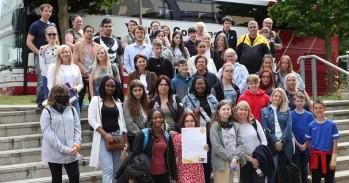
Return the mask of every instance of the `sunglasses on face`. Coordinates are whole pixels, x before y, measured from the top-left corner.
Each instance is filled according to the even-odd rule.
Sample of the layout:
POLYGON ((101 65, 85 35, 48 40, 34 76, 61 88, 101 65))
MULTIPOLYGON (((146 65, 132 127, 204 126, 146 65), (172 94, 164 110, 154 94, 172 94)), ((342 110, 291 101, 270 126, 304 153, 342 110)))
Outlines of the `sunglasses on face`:
POLYGON ((48 37, 52 36, 56 36, 58 34, 56 33, 47 33, 47 36, 50 36, 48 37))

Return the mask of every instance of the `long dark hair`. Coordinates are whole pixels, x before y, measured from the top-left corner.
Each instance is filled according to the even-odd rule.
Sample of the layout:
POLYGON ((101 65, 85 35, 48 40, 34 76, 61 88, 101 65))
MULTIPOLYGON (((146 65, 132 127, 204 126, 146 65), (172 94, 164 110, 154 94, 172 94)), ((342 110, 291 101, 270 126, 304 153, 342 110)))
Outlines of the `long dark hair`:
POLYGON ((145 87, 140 80, 136 79, 137 80, 133 80, 128 86, 127 101, 127 109, 128 109, 131 116, 133 117, 137 117, 141 116, 141 108, 143 109, 146 114, 148 110, 149 101, 148 97, 146 93, 145 87), (140 102, 137 102, 137 100, 134 96, 132 92, 132 91, 135 87, 139 87, 143 89, 143 94, 141 98, 140 97, 140 102))
POLYGON ((115 99, 120 99, 120 101, 123 101, 124 99, 124 95, 122 90, 122 86, 121 83, 117 82, 114 77, 110 76, 106 76, 102 78, 99 88, 99 92, 100 96, 102 99, 103 100, 107 98, 107 95, 105 89, 105 85, 108 80, 113 80, 115 84, 115 90, 112 96, 115 99))
POLYGON ((206 86, 205 95, 208 96, 211 92, 209 86, 208 88, 208 83, 205 77, 201 76, 197 76, 196 78, 195 76, 192 82, 191 88, 190 89, 190 93, 194 94, 195 95, 197 94, 195 90, 195 87, 197 80, 201 79, 204 80, 206 86))
POLYGON ((185 58, 189 57, 188 56, 186 51, 184 45, 183 37, 181 33, 177 31, 176 31, 172 34, 171 47, 174 51, 176 46, 176 45, 174 41, 174 37, 177 35, 180 35, 181 41, 178 47, 179 47, 179 49, 182 53, 185 58))

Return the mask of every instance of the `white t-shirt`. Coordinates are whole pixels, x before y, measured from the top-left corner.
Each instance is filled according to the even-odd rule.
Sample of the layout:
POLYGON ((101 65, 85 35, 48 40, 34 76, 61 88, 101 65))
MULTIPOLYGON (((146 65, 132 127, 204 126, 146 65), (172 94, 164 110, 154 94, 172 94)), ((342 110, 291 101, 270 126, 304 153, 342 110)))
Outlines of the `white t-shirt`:
POLYGON ((65 82, 61 84, 64 84, 69 83, 70 87, 75 87, 74 82, 74 78, 73 69, 71 65, 63 65, 62 63, 60 70, 61 68, 62 73, 61 78, 62 76, 62 81, 63 81, 65 82))
POLYGON ((242 133, 240 134, 245 146, 246 150, 245 149, 246 154, 251 155, 257 146, 261 145, 259 144, 267 145, 267 141, 265 135, 261 126, 259 122, 256 122, 257 127, 257 132, 250 122, 249 124, 247 121, 246 123, 241 123, 239 126, 240 129, 242 133), (259 140, 257 134, 258 131, 258 134, 261 140, 261 143, 259 140))
MULTIPOLYGON (((144 85, 145 89, 147 89, 147 83, 146 78, 146 74, 141 74, 140 76, 140 80, 143 85, 144 85)), ((148 92, 148 91, 147 90, 147 92, 148 92)))
POLYGON ((275 135, 278 140, 280 140, 280 139, 282 135, 282 131, 278 121, 277 114, 277 107, 276 107, 272 105, 271 106, 272 108, 274 113, 275 127, 275 135))

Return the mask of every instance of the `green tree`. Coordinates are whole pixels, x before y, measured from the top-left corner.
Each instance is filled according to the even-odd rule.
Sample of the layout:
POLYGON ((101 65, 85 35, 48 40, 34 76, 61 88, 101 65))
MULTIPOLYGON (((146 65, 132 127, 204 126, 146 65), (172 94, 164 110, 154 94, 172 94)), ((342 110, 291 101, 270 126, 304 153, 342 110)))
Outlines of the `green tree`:
MULTIPOLYGON (((286 26, 286 27, 294 29, 296 34, 299 36, 316 36, 325 40, 326 60, 331 60, 332 50, 331 39, 335 36, 339 36, 340 40, 348 40, 349 26, 349 5, 348 0, 281 0, 269 9, 269 14, 276 23, 278 25, 286 26)), ((332 69, 328 69, 328 79, 330 88, 330 92, 333 92, 333 73, 332 69)))

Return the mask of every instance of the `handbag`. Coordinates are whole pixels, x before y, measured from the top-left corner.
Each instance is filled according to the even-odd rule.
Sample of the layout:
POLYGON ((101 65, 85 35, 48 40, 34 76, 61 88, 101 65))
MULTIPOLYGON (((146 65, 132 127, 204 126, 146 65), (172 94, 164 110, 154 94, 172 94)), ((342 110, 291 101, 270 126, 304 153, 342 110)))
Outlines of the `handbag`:
POLYGON ((105 142, 106 148, 109 151, 123 150, 125 146, 125 140, 123 135, 116 135, 113 133, 111 133, 112 136, 114 140, 112 142, 106 143, 105 142))
POLYGON ((277 176, 278 182, 287 183, 300 183, 300 172, 298 166, 291 161, 286 155, 284 151, 281 151, 279 154, 279 159, 278 171, 277 176), (285 163, 280 163, 280 160, 284 162, 285 163))
MULTIPOLYGON (((119 135, 118 133, 112 132, 113 133, 108 133, 112 135, 113 139, 113 141, 111 142, 106 142, 105 145, 107 150, 110 151, 123 150, 125 146, 126 142, 125 144, 125 139, 123 135, 119 135)), ((100 99, 98 96, 98 107, 100 116, 100 120, 102 123, 102 118, 100 108, 100 99)))

